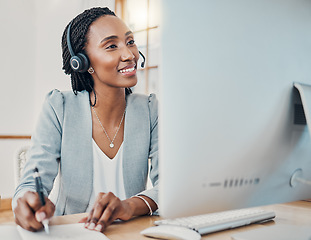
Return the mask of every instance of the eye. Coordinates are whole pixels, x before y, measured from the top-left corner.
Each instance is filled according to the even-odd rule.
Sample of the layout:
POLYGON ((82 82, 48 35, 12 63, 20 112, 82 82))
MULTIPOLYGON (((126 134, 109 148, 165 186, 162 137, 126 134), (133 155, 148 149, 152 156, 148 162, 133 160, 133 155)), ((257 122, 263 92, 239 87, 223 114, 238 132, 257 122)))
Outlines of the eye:
POLYGON ((112 44, 107 47, 105 48, 108 49, 112 49, 117 48, 117 45, 113 44, 112 44))
POLYGON ((135 41, 134 40, 131 40, 126 44, 130 45, 134 45, 135 43, 135 41))

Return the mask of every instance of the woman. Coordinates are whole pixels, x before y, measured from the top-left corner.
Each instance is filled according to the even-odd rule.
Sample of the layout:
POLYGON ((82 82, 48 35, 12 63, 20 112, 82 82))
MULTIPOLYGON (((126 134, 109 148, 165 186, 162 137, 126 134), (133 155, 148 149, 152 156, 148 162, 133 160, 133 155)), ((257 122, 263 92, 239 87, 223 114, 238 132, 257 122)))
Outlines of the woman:
POLYGON ((42 221, 56 215, 72 214, 89 211, 88 217, 80 221, 85 221, 85 227, 103 232, 115 219, 128 220, 134 216, 150 214, 157 210, 158 158, 157 101, 154 95, 146 96, 131 93, 130 88, 136 85, 137 81, 136 71, 139 54, 132 32, 128 28, 114 13, 107 8, 93 8, 83 12, 71 21, 65 29, 62 40, 63 58, 63 68, 66 74, 70 74, 73 92, 61 92, 55 89, 47 95, 36 129, 32 137, 32 146, 28 153, 28 160, 24 170, 24 174, 13 198, 13 207, 17 224, 30 231, 36 231, 42 228, 42 221), (38 195, 35 191, 35 183, 33 177, 33 170, 36 166, 39 169, 46 197, 50 192, 55 178, 60 168, 60 187, 55 206, 47 197, 45 206, 41 206, 38 195), (151 159, 150 177, 154 188, 146 190, 146 183, 148 172, 148 159, 151 159))

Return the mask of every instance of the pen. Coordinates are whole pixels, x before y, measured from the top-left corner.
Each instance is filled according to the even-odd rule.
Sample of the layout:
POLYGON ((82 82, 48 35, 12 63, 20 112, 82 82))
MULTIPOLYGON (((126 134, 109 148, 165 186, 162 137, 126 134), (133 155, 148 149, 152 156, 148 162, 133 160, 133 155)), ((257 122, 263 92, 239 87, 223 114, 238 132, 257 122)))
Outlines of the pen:
MULTIPOLYGON (((34 170, 34 176, 36 187, 36 192, 38 193, 41 204, 43 207, 46 203, 44 197, 43 188, 41 178, 39 174, 39 172, 37 166, 34 170)), ((44 227, 46 233, 49 234, 49 230, 48 219, 46 219, 42 221, 42 223, 44 227)))

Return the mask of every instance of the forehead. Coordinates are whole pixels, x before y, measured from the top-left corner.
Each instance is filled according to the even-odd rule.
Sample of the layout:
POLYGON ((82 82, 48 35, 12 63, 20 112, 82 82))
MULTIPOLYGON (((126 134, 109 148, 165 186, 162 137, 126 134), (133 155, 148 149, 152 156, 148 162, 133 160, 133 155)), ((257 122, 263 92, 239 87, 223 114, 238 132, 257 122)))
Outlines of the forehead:
POLYGON ((105 15, 107 16, 104 16, 100 17, 91 24, 89 28, 88 37, 88 41, 96 41, 96 42, 100 41, 105 38, 111 36, 117 36, 121 38, 125 36, 125 35, 129 30, 129 29, 123 21, 119 18, 115 16, 105 15))

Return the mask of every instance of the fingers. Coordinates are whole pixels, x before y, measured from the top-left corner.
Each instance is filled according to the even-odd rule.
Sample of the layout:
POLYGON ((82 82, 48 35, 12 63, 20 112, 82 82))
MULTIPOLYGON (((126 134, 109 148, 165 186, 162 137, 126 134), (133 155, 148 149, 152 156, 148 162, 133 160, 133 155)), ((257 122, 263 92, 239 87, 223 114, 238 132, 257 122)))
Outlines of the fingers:
POLYGON ((120 198, 113 198, 106 206, 106 207, 101 216, 99 219, 97 226, 94 228, 98 231, 102 231, 101 232, 111 224, 117 217, 118 213, 121 208, 121 201, 118 199, 120 198))
POLYGON ((116 198, 113 193, 109 193, 105 194, 104 193, 100 193, 97 197, 92 210, 90 213, 89 219, 90 223, 88 227, 91 230, 103 231, 108 225, 107 220, 107 215, 110 216, 113 210, 111 204, 114 200, 116 198), (105 220, 101 217, 105 215, 105 220))
POLYGON ((34 212, 38 210, 41 206, 41 203, 39 197, 37 193, 28 191, 29 192, 26 192, 22 198, 26 201, 29 206, 34 212))
MULTIPOLYGON (((91 211, 86 222, 85 227, 91 230, 95 230, 101 232, 102 232, 116 219, 122 217, 127 210, 126 209, 122 203, 119 198, 118 198, 112 193, 100 193, 97 197, 92 210, 91 211)), ((124 219, 122 220, 127 220, 132 216, 129 216, 128 219, 124 219)))
POLYGON ((78 223, 86 223, 88 218, 89 217, 85 217, 81 219, 80 219, 78 223))
POLYGON ((40 230, 43 226, 41 222, 44 219, 50 218, 54 214, 55 208, 54 204, 48 199, 46 199, 46 205, 41 207, 41 203, 38 194, 33 192, 26 192, 23 197, 22 197, 17 200, 17 205, 14 210, 15 218, 15 222, 23 228, 30 231, 35 231, 40 230))
POLYGON ((46 204, 38 209, 35 214, 36 220, 39 222, 41 222, 46 219, 50 219, 54 214, 55 210, 55 206, 46 196, 45 199, 46 204))
POLYGON ((34 213, 34 211, 26 200, 26 198, 22 197, 24 198, 19 198, 17 201, 17 206, 14 210, 15 216, 15 222, 23 228, 30 231, 34 231, 38 230, 42 228, 42 224, 38 222, 35 218, 34 213))

